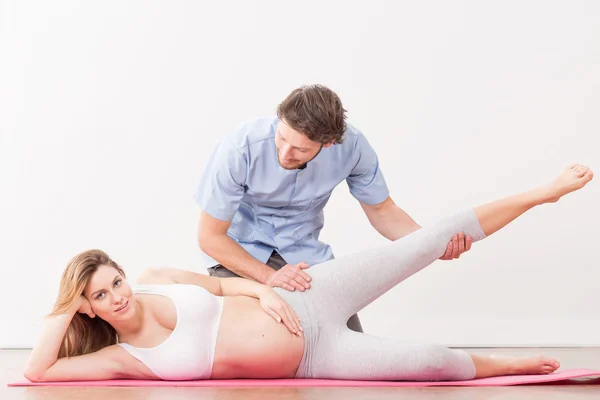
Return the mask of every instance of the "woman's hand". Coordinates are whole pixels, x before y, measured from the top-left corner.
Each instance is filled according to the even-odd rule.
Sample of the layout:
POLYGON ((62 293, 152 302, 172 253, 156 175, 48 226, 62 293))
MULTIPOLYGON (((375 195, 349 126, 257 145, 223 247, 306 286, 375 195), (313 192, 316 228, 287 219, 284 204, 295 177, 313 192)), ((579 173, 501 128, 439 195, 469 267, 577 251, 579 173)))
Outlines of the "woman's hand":
POLYGON ((261 306, 265 312, 271 316, 278 322, 283 322, 291 332, 299 336, 301 331, 303 331, 298 316, 288 303, 283 300, 278 294, 269 287, 265 287, 265 289, 260 292, 259 297, 261 306))
POLYGON ((91 305, 87 298, 82 295, 81 295, 79 299, 79 303, 78 312, 83 314, 87 314, 90 318, 94 318, 95 314, 92 310, 91 305))

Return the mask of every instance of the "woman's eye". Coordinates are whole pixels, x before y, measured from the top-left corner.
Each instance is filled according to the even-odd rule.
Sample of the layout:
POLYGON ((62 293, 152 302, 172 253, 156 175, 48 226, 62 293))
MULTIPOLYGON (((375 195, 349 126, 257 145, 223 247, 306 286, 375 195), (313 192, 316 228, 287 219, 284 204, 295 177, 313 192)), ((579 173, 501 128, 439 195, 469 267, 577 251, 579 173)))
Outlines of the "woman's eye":
POLYGON ((104 294, 105 293, 101 293, 97 295, 96 299, 98 300, 102 298, 103 298, 104 294))
POLYGON ((116 280, 114 285, 116 286, 120 286, 121 282, 121 280, 116 280))

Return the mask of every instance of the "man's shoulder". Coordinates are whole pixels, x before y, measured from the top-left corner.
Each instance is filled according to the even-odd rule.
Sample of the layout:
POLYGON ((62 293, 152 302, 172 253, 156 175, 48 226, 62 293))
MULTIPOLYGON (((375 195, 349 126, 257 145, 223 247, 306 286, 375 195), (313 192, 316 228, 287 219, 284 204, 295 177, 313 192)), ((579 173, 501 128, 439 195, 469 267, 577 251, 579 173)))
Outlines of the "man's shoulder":
POLYGON ((226 139, 230 141, 238 150, 242 150, 251 146, 260 145, 274 137, 275 132, 278 121, 277 116, 262 116, 247 120, 237 125, 230 133, 226 135, 226 139))
POLYGON ((359 137, 364 137, 364 136, 363 132, 354 125, 348 122, 346 125, 346 130, 344 134, 344 141, 348 140, 353 142, 353 143, 357 141, 359 137))

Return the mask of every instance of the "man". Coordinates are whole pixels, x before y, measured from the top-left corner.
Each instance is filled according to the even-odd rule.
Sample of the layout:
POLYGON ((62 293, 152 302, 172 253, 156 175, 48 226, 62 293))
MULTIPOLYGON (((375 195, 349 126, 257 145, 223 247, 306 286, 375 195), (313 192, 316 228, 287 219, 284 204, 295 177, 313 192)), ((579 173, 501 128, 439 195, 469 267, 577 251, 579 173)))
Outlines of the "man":
MULTIPOLYGON (((310 274, 305 270, 310 266, 334 258, 331 247, 318 239, 324 224, 323 210, 334 188, 345 179, 352 195, 359 201, 371 224, 381 235, 393 241, 421 228, 416 222, 393 202, 380 169, 377 155, 363 134, 357 129, 346 122, 345 110, 338 96, 328 88, 318 85, 297 88, 278 106, 277 116, 256 119, 243 124, 221 141, 212 155, 195 194, 195 200, 201 209, 198 237, 200 247, 212 266, 208 270, 210 275, 225 277, 239 276, 288 290, 310 290, 310 274)), ((447 260, 457 258, 471 247, 471 238, 459 232, 450 242, 442 259, 447 260)), ((363 331, 357 314, 348 321, 348 328, 358 332, 363 331)))

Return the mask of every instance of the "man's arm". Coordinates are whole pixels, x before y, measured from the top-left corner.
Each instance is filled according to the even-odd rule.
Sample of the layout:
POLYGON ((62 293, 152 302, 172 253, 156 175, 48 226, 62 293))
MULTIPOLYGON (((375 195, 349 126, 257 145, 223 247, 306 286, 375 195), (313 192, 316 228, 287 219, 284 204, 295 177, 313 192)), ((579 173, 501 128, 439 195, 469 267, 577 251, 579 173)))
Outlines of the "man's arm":
POLYGON ((391 197, 387 197, 383 202, 375 205, 369 205, 360 203, 371 225, 383 236, 392 241, 394 241, 411 233, 421 228, 412 218, 395 204, 391 197))
MULTIPOLYGON (((383 236, 393 241, 405 236, 421 228, 413 219, 396 205, 391 198, 384 178, 379 166, 378 158, 374 150, 362 133, 358 133, 353 154, 357 155, 357 162, 352 171, 346 179, 351 193, 360 203, 372 226, 383 236)), ((470 237, 465 237, 464 233, 457 233, 448 244, 445 254, 439 259, 446 260, 457 258, 465 251, 469 251, 472 241, 470 237)))
POLYGON ((202 251, 238 275, 245 278, 250 278, 261 283, 266 283, 269 276, 275 271, 265 264, 252 257, 248 252, 227 234, 232 221, 223 221, 213 217, 202 210, 198 231, 198 242, 202 251))
POLYGON ((392 241, 396 240, 421 228, 411 217, 397 206, 390 197, 388 188, 379 164, 377 155, 365 136, 358 130, 351 156, 356 160, 356 164, 346 179, 351 194, 360 203, 372 226, 383 236, 392 241))
MULTIPOLYGON (((360 203, 372 226, 383 236, 392 241, 394 241, 411 233, 421 228, 412 218, 395 204, 390 196, 380 204, 370 205, 360 203)), ((459 258, 461 254, 470 249, 472 244, 472 238, 461 232, 453 236, 447 247, 446 251, 440 260, 449 260, 459 258)))
POLYGON ((203 174, 195 195, 195 200, 202 210, 198 231, 198 242, 201 250, 227 268, 240 276, 258 281, 273 287, 277 286, 290 291, 308 289, 310 278, 303 270, 309 266, 301 263, 296 266, 287 265, 276 271, 253 257, 241 246, 226 234, 244 196, 248 169, 248 156, 240 151, 227 137, 217 146, 206 169, 203 174))
POLYGON ((215 149, 199 183, 195 196, 196 202, 202 210, 199 223, 197 240, 202 251, 230 270, 242 277, 252 279, 265 284, 267 277, 275 271, 253 257, 236 242, 227 235, 233 217, 238 210, 245 191, 246 180, 248 168, 248 159, 228 138, 224 138, 215 149))
POLYGON ((299 290, 303 291, 310 288, 310 276, 302 270, 308 268, 307 264, 301 263, 296 266, 288 264, 277 271, 254 258, 241 246, 227 235, 227 231, 231 225, 231 221, 223 221, 213 217, 202 211, 198 231, 198 242, 202 251, 239 276, 252 279, 256 281, 273 287, 277 286, 289 291, 299 290))

